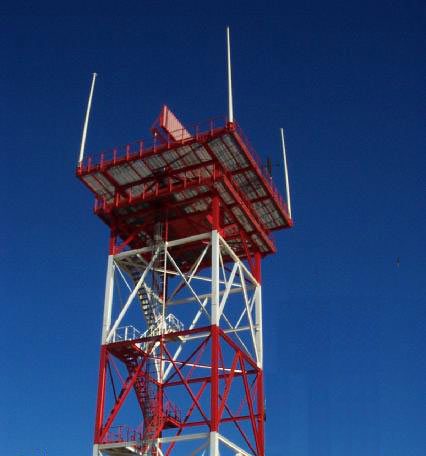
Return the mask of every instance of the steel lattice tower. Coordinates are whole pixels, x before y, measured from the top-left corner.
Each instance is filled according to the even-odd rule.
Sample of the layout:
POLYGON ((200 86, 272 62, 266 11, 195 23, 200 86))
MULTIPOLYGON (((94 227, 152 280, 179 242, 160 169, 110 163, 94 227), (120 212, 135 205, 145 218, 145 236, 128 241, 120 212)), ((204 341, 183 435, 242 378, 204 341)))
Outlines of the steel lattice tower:
POLYGON ((93 455, 132 455, 167 456, 171 454, 188 455, 249 455, 264 456, 264 418, 261 271, 261 259, 277 250, 270 236, 271 231, 291 227, 292 223, 285 203, 235 121, 210 121, 205 126, 185 127, 165 105, 152 128, 152 143, 137 142, 79 162, 76 175, 95 195, 95 212, 111 229, 105 293, 93 455))

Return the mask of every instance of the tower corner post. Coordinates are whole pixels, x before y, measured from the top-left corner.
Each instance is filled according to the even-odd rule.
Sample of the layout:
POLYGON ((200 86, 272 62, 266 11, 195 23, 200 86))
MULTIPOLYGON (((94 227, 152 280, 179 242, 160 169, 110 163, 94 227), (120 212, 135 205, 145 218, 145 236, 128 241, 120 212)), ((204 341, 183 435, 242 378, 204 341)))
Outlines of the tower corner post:
POLYGON ((219 293, 220 265, 220 202, 218 196, 213 196, 212 201, 212 224, 211 243, 212 255, 211 272, 212 276, 211 305, 211 407, 209 445, 209 452, 210 456, 219 456, 219 441, 218 437, 219 423, 219 412, 218 408, 219 400, 219 335, 220 313, 219 293))

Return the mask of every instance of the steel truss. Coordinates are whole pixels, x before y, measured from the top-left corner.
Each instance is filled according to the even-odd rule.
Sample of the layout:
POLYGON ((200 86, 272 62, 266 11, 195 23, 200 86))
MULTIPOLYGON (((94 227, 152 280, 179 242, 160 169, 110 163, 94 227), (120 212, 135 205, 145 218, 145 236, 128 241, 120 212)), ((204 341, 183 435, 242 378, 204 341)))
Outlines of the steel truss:
POLYGON ((264 425, 262 319, 260 272, 260 255, 249 259, 247 264, 242 262, 216 228, 209 232, 172 241, 159 241, 154 245, 109 256, 106 283, 93 456, 136 454, 150 456, 167 456, 171 454, 206 455, 240 455, 264 456, 264 425), (188 265, 182 252, 189 248, 197 250, 197 260, 188 265), (135 416, 132 400, 143 413, 135 416), (122 420, 131 427, 125 428, 122 420))

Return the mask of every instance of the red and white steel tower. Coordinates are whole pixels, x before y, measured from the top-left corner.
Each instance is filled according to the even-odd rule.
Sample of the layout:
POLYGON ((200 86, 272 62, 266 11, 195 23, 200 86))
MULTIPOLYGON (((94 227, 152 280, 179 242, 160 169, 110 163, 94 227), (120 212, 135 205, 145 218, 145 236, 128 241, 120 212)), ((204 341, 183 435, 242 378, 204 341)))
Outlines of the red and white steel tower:
POLYGON ((111 230, 105 292, 93 455, 132 455, 157 456, 180 455, 265 456, 264 419, 261 270, 261 259, 277 250, 270 236, 271 231, 291 227, 292 221, 287 208, 267 171, 260 163, 230 112, 227 121, 210 121, 205 126, 185 127, 166 105, 153 125, 151 145, 141 141, 101 154, 98 159, 80 157, 76 175, 95 195, 95 212, 111 230))

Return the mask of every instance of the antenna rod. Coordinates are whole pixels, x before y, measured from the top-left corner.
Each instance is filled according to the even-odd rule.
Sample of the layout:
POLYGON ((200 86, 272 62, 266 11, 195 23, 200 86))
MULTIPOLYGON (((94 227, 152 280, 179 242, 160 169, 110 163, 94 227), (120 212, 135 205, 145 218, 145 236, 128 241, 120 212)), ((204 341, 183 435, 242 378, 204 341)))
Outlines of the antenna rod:
POLYGON ((233 111, 233 106, 232 83, 232 79, 231 60, 230 37, 230 30, 228 26, 226 30, 227 34, 227 59, 228 81, 228 120, 231 124, 234 120, 233 111))
POLYGON ((291 204, 290 191, 288 173, 287 161, 285 144, 284 133, 284 132, 283 128, 280 129, 281 133, 282 147, 283 153, 284 173, 285 177, 286 191, 286 195, 287 203, 290 219, 292 219, 291 204))
POLYGON ((93 95, 96 77, 98 73, 93 73, 93 77, 88 101, 87 109, 85 119, 82 136, 80 151, 79 156, 78 165, 81 165, 82 162, 84 157, 84 153, 87 133, 88 123, 90 114, 93 95))

